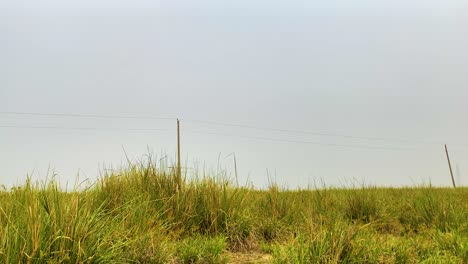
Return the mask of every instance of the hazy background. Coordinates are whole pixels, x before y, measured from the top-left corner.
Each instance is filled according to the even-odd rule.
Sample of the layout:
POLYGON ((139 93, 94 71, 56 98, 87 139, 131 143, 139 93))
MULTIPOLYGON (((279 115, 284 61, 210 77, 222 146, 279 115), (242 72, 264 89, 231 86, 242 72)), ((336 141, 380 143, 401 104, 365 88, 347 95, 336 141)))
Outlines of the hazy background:
POLYGON ((0 114, 0 184, 9 186, 23 182, 27 174, 44 180, 49 169, 55 171, 60 181, 73 183, 77 177, 96 179, 105 168, 117 168, 126 162, 123 147, 130 159, 138 159, 152 151, 160 158, 167 154, 169 163, 174 161, 176 150, 175 117, 181 118, 183 163, 190 169, 196 167, 216 173, 219 167, 233 173, 232 151, 236 153, 240 184, 251 183, 260 188, 268 185, 268 178, 290 188, 303 187, 322 181, 327 185, 347 185, 358 182, 383 186, 396 186, 429 183, 439 186, 451 186, 443 144, 448 144, 458 184, 468 184, 468 1, 384 1, 366 0, 344 1, 97 1, 33 1, 1 0, 0 5, 0 112, 21 112, 104 115, 167 117, 172 120, 154 120, 0 114), (339 137, 215 125, 188 120, 198 120, 350 136, 355 137, 339 137), (149 128, 163 131, 137 131, 149 128))

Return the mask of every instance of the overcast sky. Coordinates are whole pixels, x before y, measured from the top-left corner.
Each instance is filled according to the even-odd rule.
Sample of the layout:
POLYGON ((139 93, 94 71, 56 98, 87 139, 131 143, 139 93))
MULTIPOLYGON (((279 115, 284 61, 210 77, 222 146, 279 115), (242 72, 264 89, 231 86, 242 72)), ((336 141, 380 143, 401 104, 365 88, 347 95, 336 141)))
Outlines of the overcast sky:
POLYGON ((37 1, 1 0, 0 5, 0 112, 9 112, 166 117, 173 119, 128 119, 0 114, 0 183, 9 186, 22 183, 28 173, 41 180, 53 169, 60 181, 73 183, 77 177, 95 180, 105 168, 118 168, 126 160, 123 148, 131 159, 138 159, 151 152, 172 162, 176 152, 175 118, 181 118, 183 161, 189 172, 198 167, 216 174, 219 166, 232 175, 234 171, 231 153, 236 153, 240 184, 251 183, 260 188, 268 185, 268 178, 290 188, 303 187, 319 182, 331 185, 362 183, 384 186, 427 184, 442 186, 451 185, 443 144, 448 143, 457 183, 468 185, 468 2, 460 0, 434 1, 386 1, 366 0, 344 1, 122 1, 69 0, 37 1), (312 132, 308 134, 207 124, 193 120, 312 132), (141 131, 133 129, 163 129, 141 131))

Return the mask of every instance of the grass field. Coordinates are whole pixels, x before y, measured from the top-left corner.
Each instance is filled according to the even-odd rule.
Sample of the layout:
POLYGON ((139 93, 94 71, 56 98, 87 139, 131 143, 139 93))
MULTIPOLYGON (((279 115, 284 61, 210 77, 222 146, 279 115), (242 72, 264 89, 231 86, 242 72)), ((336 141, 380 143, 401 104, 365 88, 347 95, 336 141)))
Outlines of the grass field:
POLYGON ((152 162, 131 165, 126 169, 105 175, 94 185, 74 191, 61 191, 56 182, 34 183, 29 180, 22 187, 0 191, 0 263, 468 263, 468 188, 436 188, 429 186, 410 188, 379 188, 368 186, 350 189, 328 188, 324 187, 302 190, 285 190, 273 184, 266 190, 237 187, 223 177, 203 177, 179 182, 171 170, 159 170, 152 162))

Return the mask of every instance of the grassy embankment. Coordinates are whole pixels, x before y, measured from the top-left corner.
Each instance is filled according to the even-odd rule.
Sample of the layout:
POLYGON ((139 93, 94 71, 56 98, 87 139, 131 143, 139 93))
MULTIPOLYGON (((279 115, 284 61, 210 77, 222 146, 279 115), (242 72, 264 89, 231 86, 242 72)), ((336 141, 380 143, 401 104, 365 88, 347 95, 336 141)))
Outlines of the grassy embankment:
POLYGON ((94 185, 84 190, 63 193, 56 183, 38 184, 27 181, 23 187, 8 191, 0 191, 0 263, 114 263, 213 263, 240 262, 251 256, 264 256, 263 260, 275 263, 412 263, 468 263, 468 188, 455 189, 426 187, 414 188, 385 188, 365 187, 354 189, 325 188, 310 190, 284 190, 274 185, 264 191, 247 188, 237 188, 222 178, 205 178, 183 182, 179 191, 173 172, 158 170, 154 164, 137 164, 120 172, 106 175, 94 185))

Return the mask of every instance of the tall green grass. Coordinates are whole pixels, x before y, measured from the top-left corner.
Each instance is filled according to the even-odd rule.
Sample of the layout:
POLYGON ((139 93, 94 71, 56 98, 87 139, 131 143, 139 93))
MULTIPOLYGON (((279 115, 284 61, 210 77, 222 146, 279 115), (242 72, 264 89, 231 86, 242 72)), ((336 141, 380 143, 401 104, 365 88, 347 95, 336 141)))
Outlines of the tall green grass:
POLYGON ((271 254, 273 263, 468 263, 468 188, 451 189, 426 186, 411 188, 379 188, 368 186, 350 189, 330 188, 325 187, 302 190, 288 190, 272 183, 267 190, 239 187, 223 177, 205 177, 185 178, 180 186, 174 170, 161 168, 150 161, 130 164, 126 169, 107 173, 93 185, 71 191, 61 191, 56 182, 34 183, 30 180, 18 188, 0 191, 0 263, 229 263, 227 256, 235 252, 271 254))

